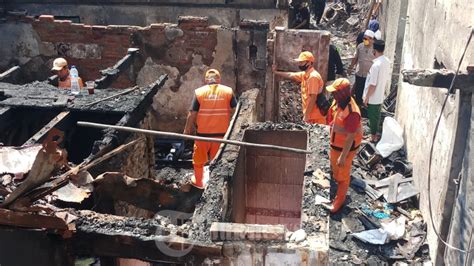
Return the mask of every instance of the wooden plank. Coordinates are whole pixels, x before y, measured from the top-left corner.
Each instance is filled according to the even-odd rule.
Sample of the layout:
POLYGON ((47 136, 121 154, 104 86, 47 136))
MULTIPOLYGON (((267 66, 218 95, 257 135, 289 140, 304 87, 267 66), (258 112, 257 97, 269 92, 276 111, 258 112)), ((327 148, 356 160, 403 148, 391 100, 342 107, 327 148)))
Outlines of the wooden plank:
POLYGON ((70 111, 63 111, 54 118, 47 124, 34 135, 23 144, 23 146, 28 145, 33 145, 31 144, 39 143, 42 138, 51 130, 51 128, 55 127, 60 123, 64 121, 69 118, 70 111))
POLYGON ((5 209, 0 208, 0 224, 3 225, 23 227, 30 228, 40 228, 49 229, 64 230, 68 230, 68 227, 65 221, 57 217, 26 213, 16 211, 12 211, 5 209))

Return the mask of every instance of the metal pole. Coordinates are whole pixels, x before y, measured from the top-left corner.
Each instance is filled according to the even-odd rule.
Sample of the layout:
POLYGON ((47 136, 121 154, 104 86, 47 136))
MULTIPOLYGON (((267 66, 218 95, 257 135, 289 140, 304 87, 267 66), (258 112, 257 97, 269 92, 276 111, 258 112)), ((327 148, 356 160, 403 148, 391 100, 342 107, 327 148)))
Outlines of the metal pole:
POLYGON ((241 146, 245 146, 259 148, 264 148, 277 150, 291 152, 309 154, 312 152, 310 151, 301 149, 279 146, 267 144, 261 144, 245 142, 215 138, 202 137, 182 134, 169 132, 157 131, 152 130, 140 129, 129 127, 112 125, 96 123, 79 121, 77 123, 78 126, 99 128, 106 129, 114 129, 122 131, 152 135, 159 136, 164 136, 182 139, 197 140, 202 141, 213 142, 217 142, 235 145, 241 146))

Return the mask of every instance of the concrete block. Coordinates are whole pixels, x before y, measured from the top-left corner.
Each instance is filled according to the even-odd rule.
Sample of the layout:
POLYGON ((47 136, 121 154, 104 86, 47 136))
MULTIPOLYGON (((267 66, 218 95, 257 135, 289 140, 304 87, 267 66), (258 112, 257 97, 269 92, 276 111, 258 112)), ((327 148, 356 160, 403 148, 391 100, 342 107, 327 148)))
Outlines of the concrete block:
POLYGON ((216 222, 212 224, 210 229, 211 241, 241 241, 246 239, 251 241, 274 240, 284 240, 287 231, 285 226, 281 225, 270 225, 252 224, 222 223, 216 222))
POLYGON ((210 230, 211 240, 214 241, 236 241, 245 239, 246 227, 244 224, 230 223, 222 223, 214 222, 216 223, 212 223, 210 230))
POLYGON ((285 240, 286 230, 285 226, 281 225, 271 225, 251 224, 247 224, 246 227, 246 238, 249 240, 285 240))

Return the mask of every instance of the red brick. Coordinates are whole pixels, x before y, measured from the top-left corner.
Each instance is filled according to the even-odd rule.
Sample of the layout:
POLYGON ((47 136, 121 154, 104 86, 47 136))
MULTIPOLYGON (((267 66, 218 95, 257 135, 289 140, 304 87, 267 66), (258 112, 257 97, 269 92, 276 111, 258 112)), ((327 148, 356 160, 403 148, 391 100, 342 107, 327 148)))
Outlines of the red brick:
POLYGON ((54 16, 50 15, 42 15, 40 16, 39 17, 39 21, 42 22, 54 22, 54 16))
POLYGON ((56 20, 53 22, 58 23, 64 25, 70 26, 72 23, 72 21, 70 20, 56 20))
POLYGON ((208 17, 202 17, 184 16, 180 16, 178 19, 178 27, 184 30, 188 30, 200 28, 205 28, 209 26, 208 21, 208 17))

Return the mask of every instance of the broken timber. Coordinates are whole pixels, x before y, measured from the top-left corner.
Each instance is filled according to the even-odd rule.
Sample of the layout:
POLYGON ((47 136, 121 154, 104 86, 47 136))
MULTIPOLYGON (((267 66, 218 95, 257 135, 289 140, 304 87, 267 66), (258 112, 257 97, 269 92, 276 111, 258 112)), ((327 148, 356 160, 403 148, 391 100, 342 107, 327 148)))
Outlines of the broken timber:
POLYGON ((154 180, 146 178, 132 178, 120 173, 113 173, 107 172, 97 177, 93 182, 95 188, 94 192, 108 199, 124 201, 140 208, 155 212, 165 209, 181 211, 182 212, 192 212, 197 201, 201 196, 203 190, 197 189, 193 189, 189 192, 185 192, 167 187, 154 180))
POLYGON ((68 227, 66 223, 63 219, 56 217, 37 214, 32 214, 23 212, 13 211, 5 209, 0 208, 0 224, 5 225, 22 227, 31 228, 39 228, 59 230, 68 230, 68 227))
POLYGON ((39 199, 61 188, 67 184, 72 176, 75 175, 81 171, 86 171, 95 166, 101 163, 118 154, 133 145, 144 139, 138 139, 129 143, 122 145, 111 151, 107 153, 88 163, 84 162, 66 172, 53 181, 45 188, 37 189, 40 191, 34 191, 27 196, 28 203, 31 203, 38 199, 39 199))
POLYGON ((152 130, 140 129, 129 127, 119 126, 88 122, 78 121, 76 125, 81 126, 98 128, 107 129, 114 129, 118 130, 151 135, 172 137, 182 139, 197 140, 202 141, 223 143, 241 146, 247 146, 249 147, 264 148, 284 151, 307 154, 311 153, 310 151, 294 148, 273 145, 265 144, 261 144, 238 141, 219 139, 215 138, 201 137, 182 134, 168 132, 156 131, 152 130))
POLYGON ((33 136, 22 145, 24 146, 31 145, 37 143, 49 132, 51 128, 56 127, 59 123, 63 122, 69 118, 70 111, 63 111, 54 118, 46 125, 33 136))
POLYGON ((133 61, 139 50, 138 48, 129 48, 126 55, 120 60, 111 68, 106 69, 100 71, 103 76, 95 81, 95 89, 101 89, 108 88, 119 76, 122 72, 129 68, 133 61))

